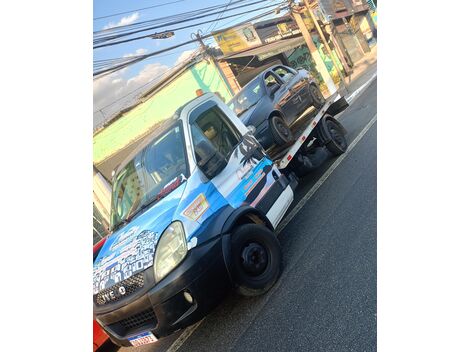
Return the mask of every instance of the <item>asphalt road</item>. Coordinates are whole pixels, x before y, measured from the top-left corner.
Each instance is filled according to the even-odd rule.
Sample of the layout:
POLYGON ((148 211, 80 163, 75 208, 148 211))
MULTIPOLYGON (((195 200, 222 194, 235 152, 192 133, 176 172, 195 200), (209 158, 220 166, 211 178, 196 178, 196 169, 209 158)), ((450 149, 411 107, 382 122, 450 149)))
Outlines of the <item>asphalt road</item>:
MULTIPOLYGON (((249 299, 240 297, 233 293, 200 324, 178 350, 182 352, 191 351, 370 351, 376 351, 376 192, 376 123, 374 123, 357 144, 279 234, 279 239, 283 249, 283 272, 277 284, 264 296, 249 299)), ((352 142, 376 115, 376 94, 377 84, 375 79, 339 118, 348 131, 347 140, 352 142)), ((324 164, 300 182, 291 210, 320 179, 337 159, 330 157, 324 164)), ((181 333, 152 344, 138 348, 123 348, 119 351, 164 352, 181 333)))

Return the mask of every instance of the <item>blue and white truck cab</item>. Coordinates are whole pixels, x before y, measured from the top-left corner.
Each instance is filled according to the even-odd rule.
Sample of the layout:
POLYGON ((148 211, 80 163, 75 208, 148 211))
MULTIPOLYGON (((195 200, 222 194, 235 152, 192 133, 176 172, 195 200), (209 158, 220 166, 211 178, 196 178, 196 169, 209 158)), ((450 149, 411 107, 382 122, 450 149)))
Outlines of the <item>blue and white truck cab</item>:
POLYGON ((198 321, 220 302, 229 289, 236 288, 242 295, 257 295, 265 292, 274 285, 281 271, 281 248, 274 231, 293 200, 297 178, 289 167, 309 158, 296 156, 301 153, 303 144, 317 142, 337 154, 346 148, 342 126, 327 113, 335 105, 331 98, 297 137, 297 141, 282 151, 277 150, 277 160, 268 156, 251 132, 216 95, 208 93, 191 101, 177 110, 172 117, 160 123, 142 143, 113 173, 111 224, 111 233, 94 261, 93 272, 93 293, 94 317, 117 345, 136 346, 152 342, 198 321))

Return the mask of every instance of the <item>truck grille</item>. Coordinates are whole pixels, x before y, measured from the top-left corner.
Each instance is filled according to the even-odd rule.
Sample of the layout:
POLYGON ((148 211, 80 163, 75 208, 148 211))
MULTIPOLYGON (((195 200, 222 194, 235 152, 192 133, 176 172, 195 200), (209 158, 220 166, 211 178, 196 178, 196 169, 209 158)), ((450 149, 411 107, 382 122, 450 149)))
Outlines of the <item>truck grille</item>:
POLYGON ((148 325, 153 327, 156 325, 157 321, 155 314, 152 308, 150 308, 145 310, 134 315, 124 319, 114 324, 122 331, 128 331, 132 330, 148 325))
POLYGON ((118 301, 122 298, 126 297, 134 293, 140 288, 144 286, 144 276, 143 271, 126 279, 98 293, 95 298, 96 305, 103 305, 118 301), (120 286, 125 288, 125 294, 120 294, 118 290, 120 286), (111 291, 114 295, 110 296, 111 291))

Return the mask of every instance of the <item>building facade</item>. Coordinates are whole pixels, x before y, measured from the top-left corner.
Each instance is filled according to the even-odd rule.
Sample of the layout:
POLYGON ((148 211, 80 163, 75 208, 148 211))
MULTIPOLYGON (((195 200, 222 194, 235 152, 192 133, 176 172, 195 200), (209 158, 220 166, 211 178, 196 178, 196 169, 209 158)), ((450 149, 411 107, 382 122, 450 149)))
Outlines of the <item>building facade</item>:
POLYGON ((329 23, 331 32, 337 41, 336 45, 348 64, 351 69, 366 53, 370 52, 370 48, 376 45, 376 26, 371 16, 369 4, 362 0, 316 0, 311 2, 317 3, 323 15, 325 21, 329 23))
POLYGON ((323 77, 319 74, 318 64, 325 65, 329 75, 335 83, 339 85, 340 77, 332 60, 336 60, 337 66, 341 69, 343 74, 347 74, 343 64, 329 35, 327 34, 329 45, 333 53, 333 58, 330 57, 316 30, 312 19, 308 11, 304 11, 301 15, 312 38, 318 52, 318 58, 322 62, 315 62, 312 57, 299 28, 293 18, 289 15, 254 23, 248 23, 237 28, 236 34, 231 30, 214 33, 214 38, 222 49, 223 55, 216 57, 218 61, 227 65, 241 87, 243 86, 259 73, 271 66, 277 64, 284 64, 298 69, 302 68, 308 70, 317 80, 325 95, 329 95, 323 77))

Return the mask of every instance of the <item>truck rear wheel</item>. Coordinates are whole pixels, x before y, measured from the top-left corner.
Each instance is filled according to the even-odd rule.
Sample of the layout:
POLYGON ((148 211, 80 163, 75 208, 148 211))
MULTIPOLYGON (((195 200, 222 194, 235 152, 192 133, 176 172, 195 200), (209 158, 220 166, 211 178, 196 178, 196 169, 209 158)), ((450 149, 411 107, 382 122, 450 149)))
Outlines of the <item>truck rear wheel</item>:
POLYGON ((334 155, 337 156, 343 154, 347 150, 348 144, 343 132, 338 124, 331 120, 326 120, 326 132, 331 140, 326 144, 327 149, 334 155))
POLYGON ((269 290, 277 280, 281 271, 281 260, 282 256, 279 242, 274 233, 266 227, 262 225, 252 224, 244 224, 239 227, 233 232, 231 240, 231 246, 233 266, 232 278, 237 286, 237 292, 244 296, 255 296, 263 294, 269 290))

